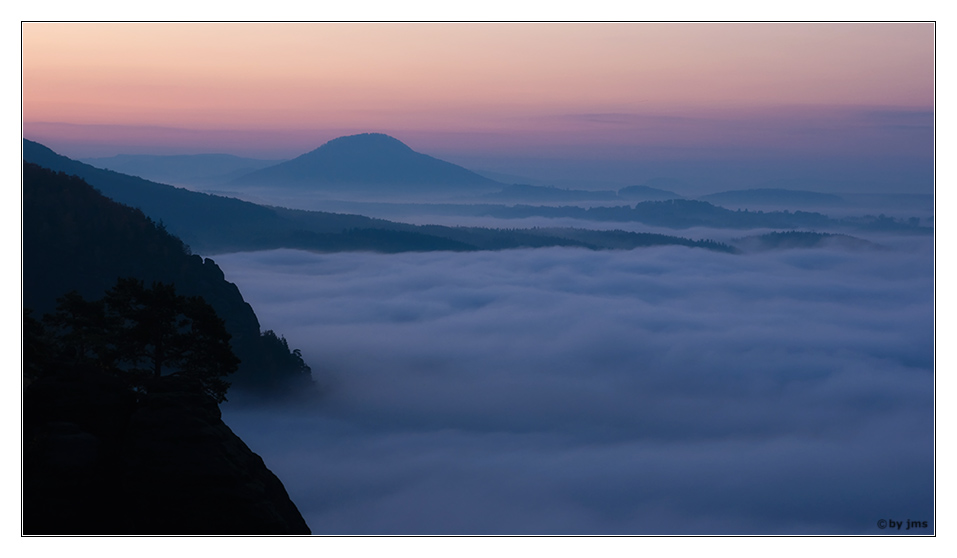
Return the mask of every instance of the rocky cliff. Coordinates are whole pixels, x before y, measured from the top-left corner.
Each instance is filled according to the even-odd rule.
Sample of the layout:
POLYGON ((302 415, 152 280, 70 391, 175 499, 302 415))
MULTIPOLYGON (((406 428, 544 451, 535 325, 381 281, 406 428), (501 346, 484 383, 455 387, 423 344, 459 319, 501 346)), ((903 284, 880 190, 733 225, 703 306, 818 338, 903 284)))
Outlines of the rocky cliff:
POLYGON ((23 533, 29 535, 305 535, 311 532, 278 478, 267 469, 262 459, 254 453, 223 423, 217 404, 185 379, 170 376, 156 380, 146 393, 136 393, 115 377, 90 370, 73 370, 37 379, 28 385, 24 394, 24 498, 23 533))

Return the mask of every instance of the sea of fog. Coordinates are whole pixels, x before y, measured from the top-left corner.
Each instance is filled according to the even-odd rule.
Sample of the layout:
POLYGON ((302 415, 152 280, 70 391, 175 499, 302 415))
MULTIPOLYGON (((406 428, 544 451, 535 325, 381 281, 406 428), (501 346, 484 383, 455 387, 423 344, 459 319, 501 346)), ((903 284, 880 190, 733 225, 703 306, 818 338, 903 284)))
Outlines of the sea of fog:
POLYGON ((934 533, 934 258, 932 237, 879 238, 888 251, 796 250, 737 256, 678 246, 603 252, 561 248, 466 253, 318 254, 289 250, 221 255, 215 259, 257 312, 264 329, 275 329, 302 351, 325 395, 314 402, 264 407, 233 402, 223 405, 224 419, 282 480, 315 534, 767 534, 891 533, 878 527, 879 520, 927 522, 928 527, 893 533, 934 533))

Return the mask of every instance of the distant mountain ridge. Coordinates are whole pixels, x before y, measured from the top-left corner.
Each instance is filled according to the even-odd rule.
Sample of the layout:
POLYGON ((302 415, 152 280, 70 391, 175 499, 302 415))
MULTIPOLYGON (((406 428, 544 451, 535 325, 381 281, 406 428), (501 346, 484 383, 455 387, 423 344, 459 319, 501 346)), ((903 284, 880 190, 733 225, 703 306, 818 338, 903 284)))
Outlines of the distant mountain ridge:
POLYGON ((501 184, 457 165, 416 152, 400 141, 386 134, 368 133, 336 138, 312 151, 286 162, 249 173, 230 182, 238 186, 269 186, 307 188, 317 190, 338 190, 349 189, 362 192, 386 192, 399 186, 403 194, 422 192, 481 192, 503 186, 501 184))
POLYGON ((732 244, 745 251, 757 251, 803 249, 826 247, 838 248, 848 250, 886 250, 887 248, 863 239, 843 234, 838 234, 791 230, 793 231, 775 232, 759 235, 754 235, 733 240, 732 244))
POLYGON ((500 191, 486 194, 481 198, 485 200, 511 202, 521 202, 533 200, 539 202, 563 202, 586 201, 606 201, 618 199, 617 193, 610 190, 593 191, 564 189, 548 186, 539 186, 524 184, 515 184, 504 188, 500 191))
POLYGON ((883 215, 874 216, 870 214, 854 217, 831 218, 820 212, 779 210, 771 211, 742 209, 732 210, 700 200, 671 199, 660 201, 645 201, 632 205, 606 206, 546 205, 458 204, 405 204, 406 211, 415 211, 419 208, 428 208, 439 214, 506 219, 522 219, 534 217, 578 219, 588 221, 621 222, 636 222, 648 225, 676 229, 686 229, 694 227, 705 227, 735 229, 752 229, 759 228, 782 229, 811 228, 882 231, 910 234, 933 234, 933 227, 922 226, 919 218, 894 218, 883 215))
POLYGON ((756 189, 733 190, 701 196, 697 199, 720 205, 731 205, 738 204, 804 206, 836 206, 844 204, 845 200, 839 195, 803 190, 795 190, 772 188, 758 188, 756 189))
POLYGON ((615 232, 589 235, 587 240, 580 240, 575 231, 550 234, 537 230, 506 230, 428 225, 414 225, 355 215, 267 207, 232 198, 196 192, 93 167, 58 154, 41 144, 23 139, 23 160, 49 169, 79 176, 106 196, 118 202, 137 208, 186 242, 194 251, 210 253, 289 248, 328 252, 347 251, 366 251, 389 252, 448 250, 464 251, 559 246, 574 246, 592 249, 621 249, 663 244, 692 245, 710 249, 727 250, 732 248, 707 241, 695 242, 680 238, 629 233, 623 237, 615 232))
POLYGON ((285 160, 268 160, 242 157, 226 154, 163 155, 121 154, 113 157, 90 158, 82 159, 82 162, 101 168, 119 172, 159 182, 180 185, 202 187, 222 184, 260 169, 282 163, 285 160))
POLYGON ((532 202, 539 203, 589 201, 656 201, 683 198, 679 194, 669 191, 642 185, 637 185, 625 187, 618 190, 588 190, 566 189, 549 186, 540 186, 525 184, 516 184, 505 187, 500 191, 486 194, 480 198, 484 200, 508 202, 532 202))
POLYGON ((626 199, 636 201, 661 201, 673 199, 681 199, 684 197, 672 191, 653 187, 645 185, 633 185, 618 190, 618 196, 622 199, 626 199))
POLYGON ((60 155, 40 143, 23 139, 23 160, 54 170, 81 177, 108 198, 141 210, 155 221, 161 222, 197 252, 226 251, 233 249, 246 249, 267 248, 271 245, 257 246, 259 240, 281 225, 281 219, 269 208, 231 198, 200 193, 155 182, 113 171, 98 168, 60 155))

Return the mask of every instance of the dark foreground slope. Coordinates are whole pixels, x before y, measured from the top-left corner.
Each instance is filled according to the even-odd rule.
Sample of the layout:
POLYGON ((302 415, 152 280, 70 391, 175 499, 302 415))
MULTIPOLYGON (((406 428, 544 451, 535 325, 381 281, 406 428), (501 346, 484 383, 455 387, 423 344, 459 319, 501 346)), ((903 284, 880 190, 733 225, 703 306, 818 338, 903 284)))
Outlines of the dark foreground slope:
POLYGON ((222 421, 218 406, 213 400, 174 377, 165 377, 146 393, 135 393, 117 378, 87 370, 61 370, 30 383, 24 394, 24 423, 23 534, 32 535, 305 535, 311 532, 278 478, 265 465, 222 421))
POLYGON ((261 332, 258 319, 235 285, 225 280, 223 272, 211 259, 192 254, 185 244, 136 210, 106 199, 81 179, 25 163, 23 178, 23 304, 38 316, 53 311, 58 297, 76 289, 87 300, 97 300, 122 277, 135 277, 149 284, 156 281, 174 285, 179 294, 202 297, 225 322, 234 351, 241 360, 239 371, 228 378, 236 388, 261 392, 303 388, 312 384, 309 369, 296 354, 291 353, 283 340, 271 332, 261 332))

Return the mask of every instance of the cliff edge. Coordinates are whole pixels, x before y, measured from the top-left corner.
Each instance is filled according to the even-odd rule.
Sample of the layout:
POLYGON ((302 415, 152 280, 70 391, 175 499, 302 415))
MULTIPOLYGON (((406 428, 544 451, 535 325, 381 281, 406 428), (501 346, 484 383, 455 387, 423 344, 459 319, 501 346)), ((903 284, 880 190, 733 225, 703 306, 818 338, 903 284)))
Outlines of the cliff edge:
POLYGON ((170 376, 155 380, 146 393, 137 393, 115 377, 92 370, 73 370, 31 381, 24 392, 24 486, 23 534, 31 535, 309 535, 311 531, 279 480, 222 420, 218 404, 186 379, 170 376))

